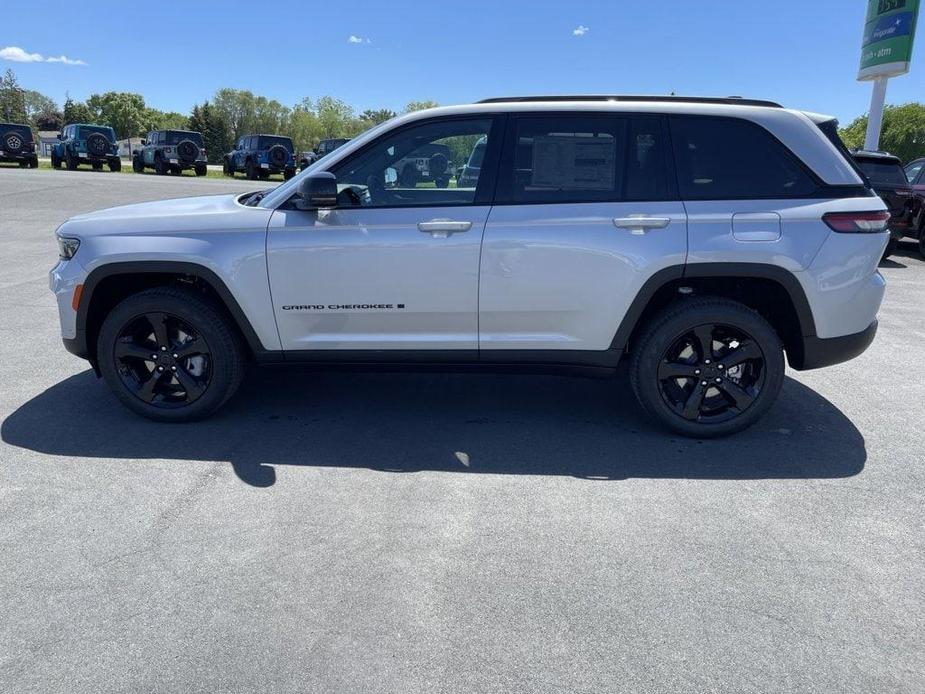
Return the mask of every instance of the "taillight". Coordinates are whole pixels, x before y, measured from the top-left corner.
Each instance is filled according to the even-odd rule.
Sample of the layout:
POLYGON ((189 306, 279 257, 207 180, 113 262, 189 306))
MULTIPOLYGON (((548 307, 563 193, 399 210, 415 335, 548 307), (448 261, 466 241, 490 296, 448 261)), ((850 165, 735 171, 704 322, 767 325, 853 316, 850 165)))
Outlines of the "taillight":
POLYGON ((842 233, 878 233, 886 230, 888 222, 891 216, 889 212, 884 210, 875 212, 835 212, 823 214, 823 220, 832 230, 842 233))

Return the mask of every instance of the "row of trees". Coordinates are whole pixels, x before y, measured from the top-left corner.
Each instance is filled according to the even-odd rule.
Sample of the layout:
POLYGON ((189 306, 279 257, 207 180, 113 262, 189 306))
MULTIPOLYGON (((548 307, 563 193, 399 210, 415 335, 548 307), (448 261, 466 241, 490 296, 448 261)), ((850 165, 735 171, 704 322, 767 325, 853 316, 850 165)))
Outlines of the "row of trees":
MULTIPOLYGON (((36 92, 23 89, 10 69, 0 81, 0 120, 29 123, 38 130, 47 131, 58 130, 68 123, 94 123, 112 126, 119 138, 142 137, 147 131, 159 129, 187 129, 201 132, 211 161, 220 162, 222 154, 230 150, 239 136, 252 133, 265 133, 286 135, 292 138, 298 151, 311 150, 322 138, 353 137, 367 128, 397 116, 391 109, 367 110, 357 114, 353 107, 329 95, 313 100, 307 97, 292 107, 245 90, 227 88, 219 89, 212 98, 194 106, 190 114, 162 111, 149 107, 141 94, 126 92, 109 92, 91 95, 86 101, 77 101, 68 97, 60 111, 53 100, 36 92)), ((416 101, 406 105, 406 112, 437 106, 433 101, 416 101)))
MULTIPOLYGON (((211 161, 218 162, 240 135, 252 133, 274 133, 292 137, 298 151, 311 149, 322 139, 336 137, 352 137, 372 126, 394 117, 396 113, 389 109, 367 110, 357 114, 353 107, 341 100, 326 95, 314 101, 307 97, 292 107, 245 90, 227 88, 219 89, 212 98, 194 106, 190 115, 163 111, 147 106, 142 95, 128 92, 109 92, 92 95, 84 102, 67 99, 61 111, 53 100, 38 92, 22 88, 11 69, 0 80, 0 121, 30 123, 38 130, 53 131, 73 122, 90 122, 112 126, 120 138, 142 136, 151 129, 188 129, 202 132, 211 161)), ((885 108, 880 147, 908 161, 925 155, 925 106, 919 102, 885 108)), ((867 124, 867 115, 856 119, 839 132, 848 147, 862 147, 867 124)), ((415 101, 406 106, 406 112, 437 106, 433 101, 415 101)))

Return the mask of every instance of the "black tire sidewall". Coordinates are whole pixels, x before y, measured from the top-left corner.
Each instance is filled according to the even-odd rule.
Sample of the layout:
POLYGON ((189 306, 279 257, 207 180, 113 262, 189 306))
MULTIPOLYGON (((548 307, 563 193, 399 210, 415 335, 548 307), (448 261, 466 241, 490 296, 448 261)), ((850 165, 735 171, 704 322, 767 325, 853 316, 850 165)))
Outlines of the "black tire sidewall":
POLYGON ((97 359, 102 376, 122 404, 135 413, 153 420, 167 422, 193 421, 209 416, 233 395, 240 383, 243 373, 243 360, 242 351, 232 327, 218 309, 193 292, 178 288, 162 287, 145 291, 126 298, 108 314, 101 327, 97 342, 97 359), (148 312, 164 312, 175 316, 188 323, 203 337, 209 346, 212 362, 211 380, 204 394, 188 405, 176 409, 157 408, 141 400, 124 386, 111 352, 120 332, 131 319, 148 312))
POLYGON ((783 384, 785 368, 781 339, 770 325, 760 314, 737 302, 719 298, 687 299, 675 306, 671 306, 653 319, 633 348, 633 355, 630 367, 630 380, 634 393, 645 411, 674 432, 694 438, 714 438, 738 432, 752 425, 765 414, 775 401, 783 384), (764 355, 765 379, 761 392, 753 403, 746 411, 729 421, 711 424, 688 421, 674 412, 662 397, 657 376, 659 362, 674 340, 690 328, 705 323, 728 325, 743 331, 758 343, 764 355))

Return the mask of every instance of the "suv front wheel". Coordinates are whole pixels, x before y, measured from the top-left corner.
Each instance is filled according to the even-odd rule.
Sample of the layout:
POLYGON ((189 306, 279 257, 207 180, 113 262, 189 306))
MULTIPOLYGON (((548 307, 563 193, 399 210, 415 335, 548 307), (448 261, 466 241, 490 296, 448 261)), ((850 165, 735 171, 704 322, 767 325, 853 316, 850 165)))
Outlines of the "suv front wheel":
POLYGON ((97 342, 97 358, 102 375, 118 399, 133 412, 157 421, 176 422, 197 420, 212 414, 235 393, 243 377, 244 363, 242 348, 233 327, 221 312, 202 295, 182 288, 165 286, 149 289, 124 299, 105 317, 97 342))
POLYGON ((728 435, 743 430, 754 423, 766 413, 778 396, 784 377, 784 361, 782 344, 776 332, 760 314, 737 302, 721 298, 705 297, 685 300, 670 306, 651 321, 633 348, 630 370, 630 383, 642 407, 665 426, 682 435, 697 438, 710 438, 728 435))

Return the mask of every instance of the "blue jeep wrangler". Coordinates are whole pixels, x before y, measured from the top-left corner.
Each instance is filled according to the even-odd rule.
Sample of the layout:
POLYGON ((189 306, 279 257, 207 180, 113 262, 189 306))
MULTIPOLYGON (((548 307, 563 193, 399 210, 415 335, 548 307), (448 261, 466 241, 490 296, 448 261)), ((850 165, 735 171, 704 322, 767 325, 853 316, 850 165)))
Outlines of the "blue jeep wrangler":
POLYGON ((64 164, 68 170, 76 170, 80 164, 90 164, 94 170, 101 170, 106 163, 111 171, 121 171, 121 161, 114 131, 111 127, 89 124, 71 124, 64 127, 58 136, 59 142, 54 144, 51 155, 51 163, 54 168, 60 168, 64 164))
POLYGON ((133 152, 132 161, 133 170, 137 173, 143 173, 147 167, 153 168, 158 175, 179 174, 188 169, 193 169, 196 176, 207 176, 207 154, 201 133, 193 131, 173 130, 156 130, 148 133, 146 138, 142 139, 142 148, 133 152))
POLYGON ((33 133, 30 125, 9 123, 0 123, 0 162, 16 163, 23 168, 37 168, 38 161, 33 133))
POLYGON ((285 180, 292 178, 296 172, 296 164, 293 141, 289 137, 270 135, 247 135, 239 138, 234 149, 224 157, 223 170, 226 175, 233 176, 238 171, 244 171, 248 180, 267 178, 270 174, 282 173, 285 180))

